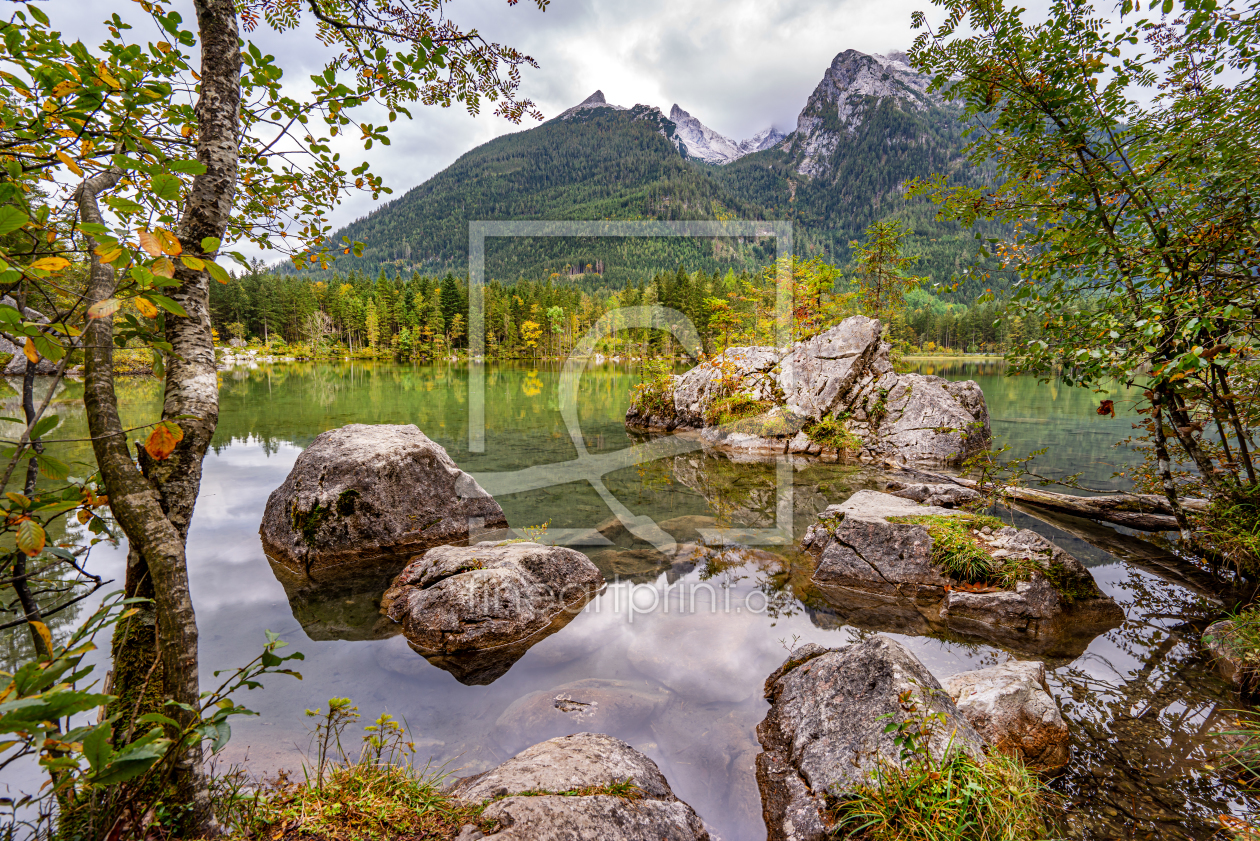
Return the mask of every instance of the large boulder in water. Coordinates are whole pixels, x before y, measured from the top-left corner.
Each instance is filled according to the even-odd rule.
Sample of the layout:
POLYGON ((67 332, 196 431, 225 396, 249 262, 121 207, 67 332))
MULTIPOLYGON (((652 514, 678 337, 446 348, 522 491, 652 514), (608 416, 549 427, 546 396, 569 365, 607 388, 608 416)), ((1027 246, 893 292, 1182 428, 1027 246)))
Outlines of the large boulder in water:
POLYGON ((895 640, 879 635, 841 650, 830 650, 810 644, 794 652, 766 681, 765 696, 772 706, 756 731, 764 752, 756 757, 756 771, 769 841, 822 841, 831 837, 826 798, 840 796, 869 781, 881 763, 900 764, 901 751, 887 725, 909 721, 927 721, 927 716, 940 715, 927 737, 926 748, 938 761, 949 751, 963 751, 978 759, 984 754, 985 741, 965 719, 939 683, 917 658, 895 640))
POLYGON ((669 394, 656 387, 638 392, 626 414, 626 427, 646 431, 700 430, 706 447, 759 457, 789 454, 834 458, 857 442, 852 454, 865 461, 892 459, 905 462, 958 462, 987 445, 991 438, 987 408, 982 392, 974 382, 951 382, 938 377, 895 373, 890 357, 891 346, 881 338, 881 323, 877 320, 857 315, 820 334, 787 347, 733 347, 664 384, 669 394), (742 398, 734 412, 718 413, 719 401, 742 398))
POLYGON ((433 548, 404 568, 383 596, 380 610, 400 625, 413 648, 467 684, 488 683, 502 675, 532 645, 566 625, 606 583, 598 568, 584 554, 567 548, 512 541, 500 543, 482 542, 470 547, 445 546, 433 548))
POLYGON ((828 506, 805 534, 801 546, 819 559, 812 580, 826 600, 857 625, 864 614, 896 616, 898 625, 879 624, 877 629, 916 633, 951 631, 1031 654, 1074 658, 1082 653, 1093 638, 1123 623, 1124 611, 1098 588, 1088 570, 1076 559, 1033 531, 992 525, 960 510, 923 505, 889 494, 862 489, 841 505, 828 506), (992 577, 981 581, 959 580, 939 562, 931 529, 947 524, 949 518, 961 518, 963 539, 988 558, 992 577))
POLYGON ((480 530, 507 527, 501 506, 448 456, 444 448, 429 439, 415 425, 376 425, 352 424, 320 434, 300 455, 285 482, 269 496, 260 531, 265 552, 275 560, 303 573, 350 564, 368 563, 401 565, 407 558, 434 546, 463 541, 480 530))
POLYGON ((582 838, 604 841, 707 841, 710 837, 698 815, 689 805, 678 799, 655 763, 625 742, 603 734, 580 733, 535 744, 488 772, 459 781, 449 793, 470 804, 490 801, 481 817, 501 827, 490 837, 499 841, 575 841, 582 838))
POLYGON ((1070 754, 1070 732, 1047 685, 1045 664, 1037 661, 1011 661, 997 666, 957 674, 944 681, 944 687, 963 715, 994 749, 1015 757, 1037 770, 1054 770, 1066 764, 1070 754))

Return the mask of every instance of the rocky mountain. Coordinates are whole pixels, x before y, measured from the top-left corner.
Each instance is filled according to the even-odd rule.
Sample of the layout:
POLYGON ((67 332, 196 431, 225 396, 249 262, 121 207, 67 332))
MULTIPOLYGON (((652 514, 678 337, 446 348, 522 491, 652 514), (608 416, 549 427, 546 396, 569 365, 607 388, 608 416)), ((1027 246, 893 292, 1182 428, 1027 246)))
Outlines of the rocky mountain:
POLYGON ((741 141, 734 141, 706 126, 675 103, 670 111, 669 118, 676 125, 677 135, 684 145, 687 156, 712 164, 727 164, 745 155, 773 147, 786 136, 771 126, 751 138, 741 141))
POLYGON ((853 138, 879 109, 890 105, 904 112, 925 112, 943 104, 943 99, 926 94, 928 79, 912 69, 905 54, 894 52, 887 56, 867 55, 848 49, 836 56, 798 117, 796 128, 792 135, 790 154, 794 169, 803 175, 812 177, 824 174, 833 168, 835 154, 847 138, 853 138))
MULTIPOLYGON (((972 235, 938 220, 929 201, 907 197, 906 182, 941 171, 965 182, 980 174, 964 160, 965 132, 960 110, 942 97, 926 92, 928 80, 911 69, 904 54, 870 55, 847 49, 835 57, 801 110, 794 130, 786 136, 771 128, 740 142, 719 134, 675 103, 668 116, 652 105, 611 105, 600 90, 540 126, 497 138, 467 153, 444 171, 334 235, 365 242, 363 257, 343 257, 336 270, 463 271, 467 262, 467 221, 493 219, 772 219, 793 221, 797 253, 822 254, 839 264, 847 261, 850 241, 860 239, 869 223, 891 216, 903 218, 914 230, 921 271, 943 282, 975 260, 972 235)), ((649 248, 627 243, 582 244, 580 260, 558 239, 547 243, 499 243, 487 257, 487 272, 501 278, 568 272, 575 262, 601 261, 614 269, 608 277, 631 277, 682 259, 707 270, 742 269, 773 256, 756 247, 706 249, 672 244, 649 248)), ((977 292, 963 287, 961 298, 977 292)))

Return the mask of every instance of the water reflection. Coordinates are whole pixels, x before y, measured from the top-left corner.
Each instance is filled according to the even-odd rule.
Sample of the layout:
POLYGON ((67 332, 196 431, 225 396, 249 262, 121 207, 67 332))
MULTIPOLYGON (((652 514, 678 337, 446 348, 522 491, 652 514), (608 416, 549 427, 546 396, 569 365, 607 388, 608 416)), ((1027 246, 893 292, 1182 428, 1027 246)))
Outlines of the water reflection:
MULTIPOLYGON (((295 766, 307 738, 302 711, 335 696, 350 696, 367 715, 386 710, 409 723, 421 754, 469 774, 486 770, 520 748, 561 732, 596 729, 626 740, 655 759, 674 787, 725 841, 761 841, 766 837, 752 768, 756 726, 766 713, 761 684, 795 642, 841 647, 878 630, 895 633, 939 678, 1010 659, 1003 648, 901 625, 885 611, 832 606, 811 586, 812 562, 789 546, 706 546, 708 529, 774 524, 776 466, 737 464, 692 452, 616 470, 604 478, 608 489, 635 515, 649 516, 677 541, 677 552, 666 556, 629 532, 585 481, 502 496, 510 524, 591 531, 587 552, 611 584, 565 627, 535 642, 489 683, 468 684, 423 657, 381 620, 378 600, 394 570, 344 581, 291 580, 269 564, 258 541, 258 521, 269 493, 284 480, 300 448, 325 429, 351 423, 416 423, 470 473, 505 472, 575 458, 574 446, 555 406, 557 372, 520 366, 492 366, 486 370, 486 451, 468 452, 466 367, 352 364, 262 366, 221 384, 221 420, 190 535, 189 560, 205 673, 238 665, 257 651, 266 628, 280 633, 306 655, 303 681, 274 681, 244 700, 262 715, 238 722, 224 761, 248 758, 255 771, 295 766)), ((1212 734, 1236 702, 1198 653, 1197 636, 1214 607, 1196 587, 1196 573, 1160 557, 1090 538, 1017 515, 1017 524, 1048 536, 1089 567, 1100 587, 1125 607, 1125 624, 1094 639, 1081 656, 1052 670, 1049 678, 1074 732, 1074 759, 1053 784, 1069 797, 1076 838, 1214 838, 1217 814, 1256 811, 1260 804, 1231 778, 1205 767, 1220 743, 1212 734)), ((1094 414, 1097 396, 1004 375, 1000 366, 941 369, 934 373, 980 380, 994 416, 994 434, 1018 455, 1048 445, 1047 467, 1069 473, 1086 466, 1104 482, 1132 455, 1111 445, 1129 426, 1094 414)), ((605 365, 588 372, 579 386, 579 413, 587 448, 612 454, 631 445, 621 422, 635 371, 605 365)), ((797 541, 817 511, 881 480, 878 474, 853 467, 815 464, 792 466, 790 526, 797 541)), ((160 406, 160 383, 139 381, 122 385, 124 424, 148 423, 160 406)), ((102 546, 93 557, 94 571, 121 579, 123 555, 102 546)), ((65 414, 67 437, 84 434, 81 418, 65 414)))

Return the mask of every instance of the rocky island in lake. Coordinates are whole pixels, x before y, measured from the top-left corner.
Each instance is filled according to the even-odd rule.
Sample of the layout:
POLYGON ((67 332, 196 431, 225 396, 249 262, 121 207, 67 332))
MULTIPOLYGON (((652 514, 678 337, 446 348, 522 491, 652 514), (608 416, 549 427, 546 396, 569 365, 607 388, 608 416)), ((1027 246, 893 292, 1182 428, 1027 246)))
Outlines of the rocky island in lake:
POLYGON ((843 451, 863 462, 958 462, 989 444, 991 437, 987 405, 980 387, 973 381, 955 382, 932 376, 896 373, 890 359, 891 345, 883 340, 880 320, 855 315, 820 334, 782 349, 762 346, 730 348, 681 375, 667 375, 640 386, 626 415, 626 427, 643 432, 698 431, 707 447, 735 453, 762 455, 792 454, 836 458, 843 451))

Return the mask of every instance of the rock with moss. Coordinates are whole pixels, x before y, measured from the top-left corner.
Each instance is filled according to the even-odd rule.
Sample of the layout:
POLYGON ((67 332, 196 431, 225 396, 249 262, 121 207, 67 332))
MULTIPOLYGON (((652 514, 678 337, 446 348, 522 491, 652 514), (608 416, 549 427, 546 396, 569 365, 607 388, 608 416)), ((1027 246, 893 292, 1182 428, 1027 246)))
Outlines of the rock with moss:
POLYGON ((1058 769, 1067 763, 1070 753, 1070 732, 1047 685, 1045 664, 1038 661, 1011 661, 998 666, 956 674, 942 683, 962 714, 994 749, 1018 758, 1031 768, 1042 771, 1058 769))
POLYGON ((575 841, 582 838, 604 841, 708 841, 710 836, 696 812, 674 794, 668 782, 653 761, 623 741, 603 734, 583 732, 535 744, 488 772, 458 781, 448 793, 469 803, 488 803, 481 817, 497 824, 498 829, 485 837, 499 841, 575 841))
POLYGON ((352 424, 319 434, 300 455, 284 483, 268 498, 260 530, 264 549, 272 559, 303 574, 348 565, 402 566, 409 557, 434 546, 464 541, 481 530, 503 528, 508 524, 500 506, 472 477, 459 468, 442 447, 428 438, 415 425, 378 425, 352 424))
POLYGON ((962 751, 977 759, 984 755, 985 741, 962 715, 940 683, 914 655, 892 638, 879 635, 837 651, 814 646, 794 653, 766 682, 765 696, 772 706, 756 731, 763 750, 756 758, 756 774, 769 841, 821 841, 832 837, 832 803, 868 781, 882 764, 900 765, 907 735, 921 749, 939 760, 951 751, 962 751))
POLYGON ((760 457, 788 454, 832 460, 851 456, 862 461, 956 462, 985 447, 991 439, 987 409, 982 392, 974 382, 954 383, 937 377, 895 373, 890 357, 891 345, 881 340, 881 323, 875 319, 855 315, 821 334, 785 347, 733 347, 677 377, 657 380, 637 392, 626 414, 626 427, 642 431, 699 431, 706 448, 760 457))
POLYGON ((470 547, 445 546, 432 549, 405 567, 381 599, 381 612, 400 625, 411 646, 467 683, 487 683, 501 675, 534 644, 567 624, 606 583, 598 568, 583 554, 571 549, 526 542, 482 542, 470 547))
POLYGON ((885 493, 862 490, 841 505, 829 506, 807 531, 801 545, 818 559, 812 582, 837 611, 858 625, 865 616, 878 618, 874 629, 916 633, 949 631, 1031 654, 1053 657, 1078 657, 1096 636, 1122 624, 1123 610, 1098 588, 1087 569, 1059 547, 1030 530, 1010 528, 999 521, 958 510, 924 505, 885 493))

